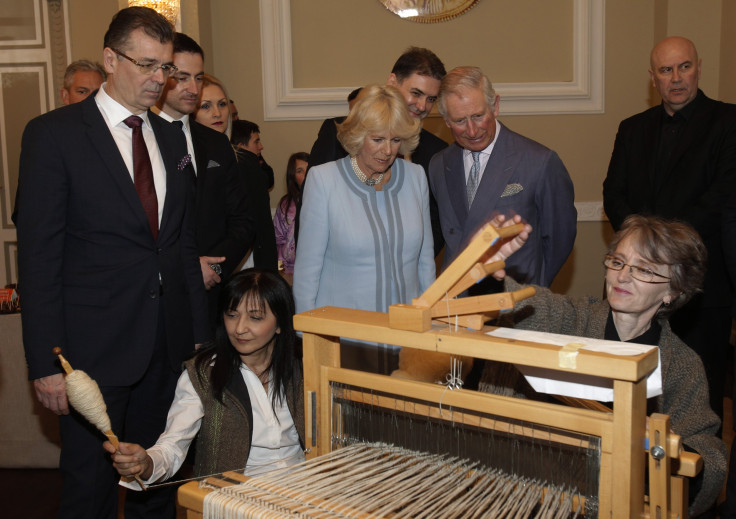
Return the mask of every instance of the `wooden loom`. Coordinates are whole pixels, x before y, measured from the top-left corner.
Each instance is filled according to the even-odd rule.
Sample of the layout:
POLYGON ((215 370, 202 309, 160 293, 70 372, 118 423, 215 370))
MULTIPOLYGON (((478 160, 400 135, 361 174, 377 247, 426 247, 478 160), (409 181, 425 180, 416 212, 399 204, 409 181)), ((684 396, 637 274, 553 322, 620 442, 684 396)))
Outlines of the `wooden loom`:
MULTIPOLYGON (((312 458, 330 451, 334 444, 335 413, 332 398, 332 385, 339 384, 434 404, 415 411, 447 420, 448 409, 465 409, 499 416, 600 438, 600 464, 598 506, 598 517, 648 517, 653 509, 652 517, 687 517, 687 485, 683 476, 694 476, 702 464, 698 456, 682 453, 680 438, 669 431, 669 421, 665 415, 652 415, 649 422, 649 454, 645 454, 646 424, 646 378, 657 366, 657 350, 636 356, 619 356, 579 350, 572 367, 560 367, 560 346, 497 338, 484 334, 492 328, 481 328, 476 321, 503 308, 511 308, 516 295, 504 294, 476 299, 472 305, 443 300, 443 295, 463 292, 482 266, 481 261, 501 235, 488 225, 463 253, 413 305, 392 306, 388 314, 330 307, 320 308, 295 316, 295 327, 303 332, 305 388, 307 457, 312 458), (440 385, 404 380, 340 368, 340 337, 397 345, 405 348, 505 362, 527 366, 555 369, 612 379, 614 391, 614 411, 599 408, 583 409, 464 390, 450 391, 440 385), (455 330, 445 324, 432 324, 432 318, 442 315, 447 320, 447 305, 464 315, 462 322, 476 330, 455 330), (645 464, 649 469, 649 497, 645 499, 645 464)), ((179 490, 179 502, 188 509, 188 518, 201 517, 203 495, 210 491, 189 482, 179 490)), ((371 404, 390 409, 397 406, 391 396, 371 397, 371 404)), ((452 419, 477 427, 497 427, 492 421, 468 423, 474 418, 453 415, 452 419)), ((216 486, 222 481, 212 480, 216 486)))

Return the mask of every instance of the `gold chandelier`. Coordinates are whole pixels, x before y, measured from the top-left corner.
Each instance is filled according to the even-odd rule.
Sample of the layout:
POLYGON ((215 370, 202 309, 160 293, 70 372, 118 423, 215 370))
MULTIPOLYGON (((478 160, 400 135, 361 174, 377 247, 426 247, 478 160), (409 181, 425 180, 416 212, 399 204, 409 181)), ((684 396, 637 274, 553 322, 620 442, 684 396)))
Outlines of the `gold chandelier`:
POLYGON ((180 0, 128 0, 128 6, 142 6, 152 8, 165 17, 172 25, 176 26, 180 8, 180 0))

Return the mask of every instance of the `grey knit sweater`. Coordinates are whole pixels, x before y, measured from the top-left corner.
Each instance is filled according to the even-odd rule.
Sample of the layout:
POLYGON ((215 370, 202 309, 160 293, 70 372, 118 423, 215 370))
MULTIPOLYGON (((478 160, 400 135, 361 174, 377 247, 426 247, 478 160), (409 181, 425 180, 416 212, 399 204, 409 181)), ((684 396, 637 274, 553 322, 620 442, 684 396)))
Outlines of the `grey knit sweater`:
MULTIPOLYGON (((672 332, 667 320, 660 320, 661 332, 659 343, 663 383, 663 395, 652 400, 654 411, 669 415, 673 431, 681 436, 684 444, 703 458, 703 471, 700 485, 691 485, 690 493, 691 497, 690 515, 695 516, 705 511, 714 504, 722 488, 727 472, 727 447, 716 435, 720 427, 720 421, 709 405, 707 380, 700 358, 672 332)), ((602 339, 610 310, 609 303, 590 297, 570 297, 553 293, 546 288, 535 286, 537 291, 535 296, 521 302, 502 325, 522 329, 602 339)), ((482 377, 481 385, 486 388, 492 387, 494 393, 509 393, 527 392, 531 390, 522 379, 512 388, 502 388, 512 382, 508 379, 501 381, 492 379, 500 371, 489 365, 482 377)), ((511 291, 521 288, 519 284, 507 277, 505 283, 506 290, 511 291)))

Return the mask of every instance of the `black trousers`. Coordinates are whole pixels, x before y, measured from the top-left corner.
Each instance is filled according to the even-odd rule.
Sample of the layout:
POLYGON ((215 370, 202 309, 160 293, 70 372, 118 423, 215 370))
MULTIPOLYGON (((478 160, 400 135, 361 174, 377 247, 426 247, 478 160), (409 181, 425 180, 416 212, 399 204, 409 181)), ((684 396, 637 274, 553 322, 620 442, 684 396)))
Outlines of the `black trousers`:
MULTIPOLYGON (((103 449, 104 435, 77 413, 73 411, 69 416, 60 416, 60 425, 62 445, 60 468, 63 478, 63 492, 60 505, 59 517, 65 519, 117 519, 119 476, 112 466, 109 454, 103 449)), ((149 366, 143 376, 131 386, 116 387, 100 386, 114 432, 121 441, 137 443, 147 448, 153 445, 165 428, 167 414, 172 402, 179 373, 174 372, 168 359, 162 309, 160 308, 156 344, 149 366)), ((175 487, 165 487, 144 492, 128 491, 125 508, 125 519, 146 518, 175 518, 175 487)))
POLYGON ((670 323, 673 331, 692 349, 700 356, 704 366, 709 388, 710 405, 714 412, 723 420, 723 403, 726 375, 729 356, 729 343, 732 320, 729 307, 703 307, 701 296, 697 296, 670 317, 670 323))

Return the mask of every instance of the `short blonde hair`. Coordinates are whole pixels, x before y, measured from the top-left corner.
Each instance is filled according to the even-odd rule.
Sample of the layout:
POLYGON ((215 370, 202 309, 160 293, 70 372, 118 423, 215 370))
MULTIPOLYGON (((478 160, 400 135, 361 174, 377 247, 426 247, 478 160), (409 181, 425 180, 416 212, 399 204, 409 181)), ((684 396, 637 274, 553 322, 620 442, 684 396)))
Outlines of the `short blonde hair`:
POLYGON ((371 85, 363 88, 357 98, 356 102, 344 122, 338 125, 337 136, 344 149, 352 156, 357 155, 363 146, 365 138, 369 133, 389 131, 391 135, 403 139, 398 153, 403 154, 411 153, 418 145, 421 128, 421 122, 410 115, 405 99, 399 90, 392 86, 371 85))

